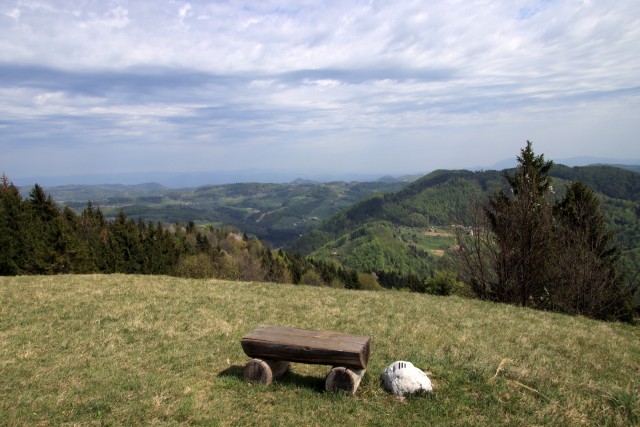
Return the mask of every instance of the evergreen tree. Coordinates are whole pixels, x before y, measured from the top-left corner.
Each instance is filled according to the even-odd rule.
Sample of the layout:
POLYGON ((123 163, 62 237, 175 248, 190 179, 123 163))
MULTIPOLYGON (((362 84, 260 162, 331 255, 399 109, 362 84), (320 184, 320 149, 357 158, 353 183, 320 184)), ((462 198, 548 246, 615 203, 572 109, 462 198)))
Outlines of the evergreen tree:
POLYGON ((140 237, 139 231, 133 220, 127 219, 125 212, 121 210, 117 218, 110 228, 110 247, 114 258, 113 271, 123 273, 141 273, 144 265, 143 248, 140 237))
POLYGON ((513 176, 505 174, 512 194, 508 195, 503 191, 494 194, 490 199, 486 211, 490 228, 494 235, 499 251, 494 268, 497 274, 497 282, 489 291, 492 298, 502 301, 542 307, 548 302, 546 286, 549 282, 550 275, 549 266, 549 255, 552 248, 552 206, 550 202, 551 179, 548 175, 553 163, 544 159, 543 155, 537 156, 533 151, 531 142, 527 140, 527 145, 517 158, 519 163, 513 176))
POLYGON ((174 239, 164 227, 160 221, 155 228, 151 222, 147 227, 145 238, 143 239, 144 255, 144 267, 143 269, 146 274, 172 274, 179 260, 180 254, 174 239))
POLYGON ((100 208, 94 209, 92 202, 90 200, 78 219, 78 230, 80 238, 87 250, 86 266, 82 268, 88 272, 100 271, 101 272, 113 272, 114 270, 111 263, 112 257, 110 253, 110 248, 108 244, 109 236, 106 220, 100 208))
POLYGON ((580 314, 602 319, 615 318, 625 320, 632 320, 631 302, 632 294, 626 289, 622 275, 617 270, 620 252, 614 241, 614 233, 607 229, 599 201, 594 192, 582 182, 574 182, 568 188, 564 199, 556 204, 554 211, 556 219, 556 239, 557 245, 554 258, 556 283, 553 294, 554 309, 573 314, 580 314))
POLYGON ((3 174, 0 188, 0 275, 15 275, 20 274, 23 270, 23 263, 26 256, 27 250, 25 238, 27 226, 23 200, 17 188, 8 180, 7 176, 3 174))
POLYGON ((25 234, 27 243, 28 250, 26 258, 25 271, 34 274, 49 274, 58 272, 59 268, 56 247, 61 236, 60 224, 59 220, 60 212, 57 206, 50 195, 48 197, 42 187, 36 184, 29 195, 26 205, 29 218, 29 228, 25 234))
POLYGON ((55 254, 54 273, 86 273, 93 272, 89 260, 89 254, 87 246, 83 244, 79 229, 79 225, 77 216, 69 207, 65 207, 62 213, 55 220, 53 229, 54 233, 53 246, 53 251, 55 254))

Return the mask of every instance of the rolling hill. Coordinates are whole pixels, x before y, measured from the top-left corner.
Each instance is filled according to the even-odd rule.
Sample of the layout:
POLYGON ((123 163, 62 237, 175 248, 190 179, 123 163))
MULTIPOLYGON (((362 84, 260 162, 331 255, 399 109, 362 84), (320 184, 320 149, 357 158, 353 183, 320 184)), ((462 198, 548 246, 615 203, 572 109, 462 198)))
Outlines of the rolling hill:
MULTIPOLYGON (((442 251, 452 246, 451 224, 468 225, 469 211, 475 203, 484 201, 492 191, 507 188, 503 171, 483 171, 473 172, 465 170, 450 171, 440 170, 431 173, 394 193, 376 194, 338 213, 296 241, 289 249, 295 252, 323 259, 335 258, 348 267, 365 271, 370 270, 400 271, 424 276, 435 269, 441 260, 442 251)), ((561 197, 569 181, 583 181, 600 194, 604 211, 622 249, 625 269, 631 274, 640 262, 640 173, 609 166, 570 167, 556 164, 551 172, 557 197, 561 197)))
MULTIPOLYGON (((399 179, 383 178, 379 181, 365 182, 341 182, 315 183, 298 180, 288 184, 244 183, 206 186, 176 190, 157 184, 123 185, 70 185, 45 188, 47 192, 60 204, 66 205, 80 213, 91 199, 94 206, 100 208, 107 218, 115 218, 120 210, 124 210, 128 218, 185 224, 191 221, 200 224, 210 224, 216 227, 232 226, 257 237, 275 247, 287 245, 332 215, 366 197, 379 192, 393 192, 406 186, 414 177, 406 177, 399 179)), ((24 186, 20 191, 26 196, 31 189, 24 186)))

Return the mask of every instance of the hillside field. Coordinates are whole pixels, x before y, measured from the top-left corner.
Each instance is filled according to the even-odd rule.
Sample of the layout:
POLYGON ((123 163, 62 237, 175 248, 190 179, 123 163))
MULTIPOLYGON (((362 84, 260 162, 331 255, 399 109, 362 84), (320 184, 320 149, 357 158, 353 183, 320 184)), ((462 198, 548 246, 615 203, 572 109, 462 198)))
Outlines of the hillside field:
POLYGON ((396 291, 375 292, 274 284, 181 279, 162 276, 97 275, 0 277, 0 425, 273 425, 284 426, 378 425, 640 425, 640 328, 454 297, 440 297, 396 291), (243 382, 242 367, 248 361, 238 341, 246 333, 263 323, 371 335, 372 351, 367 373, 356 395, 326 393, 322 390, 329 367, 295 364, 285 377, 269 387, 243 382), (379 377, 386 366, 397 360, 408 360, 429 373, 435 388, 434 394, 399 401, 381 389, 379 377))

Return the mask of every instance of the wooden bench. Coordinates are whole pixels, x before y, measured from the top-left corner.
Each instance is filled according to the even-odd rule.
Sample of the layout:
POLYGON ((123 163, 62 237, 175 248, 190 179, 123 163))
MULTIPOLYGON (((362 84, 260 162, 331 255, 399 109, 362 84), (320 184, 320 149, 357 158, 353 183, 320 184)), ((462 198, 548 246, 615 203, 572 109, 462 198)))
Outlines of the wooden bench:
POLYGON ((262 326, 245 335, 241 340, 241 344, 244 351, 252 360, 247 363, 244 369, 244 378, 249 381, 257 381, 268 384, 288 371, 290 362, 329 365, 333 366, 325 381, 325 389, 329 391, 344 390, 352 394, 356 391, 366 370, 370 352, 371 337, 332 332, 273 326, 262 326))

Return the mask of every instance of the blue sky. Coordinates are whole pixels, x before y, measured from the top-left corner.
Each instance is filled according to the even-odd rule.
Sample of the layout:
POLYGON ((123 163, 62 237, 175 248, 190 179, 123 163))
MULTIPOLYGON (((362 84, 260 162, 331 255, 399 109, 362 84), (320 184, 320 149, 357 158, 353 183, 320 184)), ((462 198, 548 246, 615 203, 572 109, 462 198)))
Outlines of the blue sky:
POLYGON ((528 138, 534 142, 534 150, 550 159, 584 156, 640 159, 640 1, 567 0, 299 1, 96 1, 0 0, 0 168, 9 178, 159 171, 219 171, 257 168, 313 174, 331 172, 401 174, 493 164, 516 156, 528 138))

